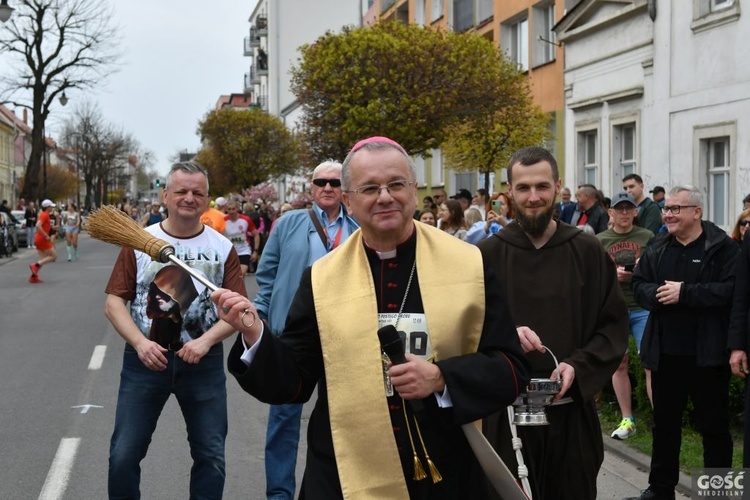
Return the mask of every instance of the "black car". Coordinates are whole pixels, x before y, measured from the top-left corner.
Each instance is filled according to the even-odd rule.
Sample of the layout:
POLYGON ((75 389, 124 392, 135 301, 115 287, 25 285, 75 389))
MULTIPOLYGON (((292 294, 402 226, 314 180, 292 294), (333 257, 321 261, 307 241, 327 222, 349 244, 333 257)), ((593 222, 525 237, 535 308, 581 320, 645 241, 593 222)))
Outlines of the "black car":
POLYGON ((0 211, 0 257, 11 256, 12 253, 18 251, 19 245, 16 225, 11 220, 8 214, 0 211))

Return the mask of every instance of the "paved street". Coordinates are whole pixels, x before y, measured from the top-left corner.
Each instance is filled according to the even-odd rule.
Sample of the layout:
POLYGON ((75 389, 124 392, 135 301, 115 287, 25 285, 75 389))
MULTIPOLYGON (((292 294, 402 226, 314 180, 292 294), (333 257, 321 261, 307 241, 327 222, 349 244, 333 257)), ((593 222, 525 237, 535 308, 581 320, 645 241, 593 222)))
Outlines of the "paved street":
MULTIPOLYGON (((11 259, 0 259, 0 413, 0 499, 105 499, 109 439, 113 424, 123 343, 103 315, 104 288, 117 253, 116 248, 81 235, 81 261, 66 263, 64 243, 58 243, 58 252, 63 258, 41 270, 42 284, 28 284, 29 266, 36 256, 35 250, 24 249, 11 259)), ((227 499, 264 499, 263 452, 267 407, 244 394, 231 377, 228 381, 230 427, 227 445, 227 479, 225 493, 227 499)), ((172 398, 165 409, 147 457, 143 463, 142 491, 144 498, 172 500, 186 497, 191 460, 179 408, 172 398)), ((615 499, 636 495, 646 486, 646 474, 617 455, 607 452, 599 481, 599 498, 615 499)), ((246 282, 251 295, 257 289, 251 275, 246 282)), ((301 476, 304 459, 304 438, 298 471, 301 476)), ((304 414, 306 421, 310 408, 309 403, 304 414)))

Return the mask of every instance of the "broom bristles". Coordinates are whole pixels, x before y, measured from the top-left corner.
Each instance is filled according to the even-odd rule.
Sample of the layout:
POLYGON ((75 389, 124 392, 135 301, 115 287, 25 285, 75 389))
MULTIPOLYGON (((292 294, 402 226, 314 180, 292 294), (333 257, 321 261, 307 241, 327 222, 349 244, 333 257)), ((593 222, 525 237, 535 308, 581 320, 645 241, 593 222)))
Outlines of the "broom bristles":
POLYGON ((88 231, 91 236, 105 242, 140 251, 147 254, 154 260, 158 260, 161 249, 171 244, 161 239, 157 238, 145 231, 129 216, 114 206, 106 205, 92 212, 88 219, 87 224, 88 231))

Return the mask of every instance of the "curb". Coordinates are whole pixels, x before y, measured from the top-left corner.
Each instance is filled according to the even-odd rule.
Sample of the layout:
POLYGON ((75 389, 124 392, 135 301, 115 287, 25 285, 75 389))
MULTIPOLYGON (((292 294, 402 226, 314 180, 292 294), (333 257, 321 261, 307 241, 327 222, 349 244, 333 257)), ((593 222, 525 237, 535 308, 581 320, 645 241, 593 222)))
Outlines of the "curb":
MULTIPOLYGON (((609 435, 602 433, 603 441, 605 450, 632 464, 644 472, 648 473, 650 469, 650 463, 651 457, 640 452, 629 446, 624 442, 611 438, 609 435)), ((692 489, 692 478, 680 470, 679 475, 678 484, 676 485, 675 490, 686 496, 690 497, 692 489)), ((644 490, 648 487, 648 483, 643 485, 644 490)))

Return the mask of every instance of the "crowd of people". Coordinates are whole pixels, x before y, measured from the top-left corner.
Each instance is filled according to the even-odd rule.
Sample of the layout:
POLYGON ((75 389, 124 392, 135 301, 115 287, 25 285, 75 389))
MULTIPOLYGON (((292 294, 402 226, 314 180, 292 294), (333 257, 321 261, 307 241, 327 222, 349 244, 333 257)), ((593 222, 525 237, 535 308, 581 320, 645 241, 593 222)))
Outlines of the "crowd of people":
MULTIPOLYGON (((186 264, 221 287, 213 292, 175 266, 155 262, 137 250, 122 250, 107 286, 106 314, 126 343, 110 457, 109 498, 138 497, 140 469, 163 405, 173 393, 183 410, 193 461, 189 486, 192 498, 221 498, 225 473, 226 394, 221 341, 238 331, 226 365, 245 392, 270 405, 265 448, 266 498, 381 498, 502 498, 503 491, 494 491, 463 426, 481 419, 487 441, 534 498, 595 499, 596 481, 603 459, 603 440, 596 404, 597 394, 611 382, 623 418, 617 427, 606 431, 614 439, 627 439, 637 432, 628 367, 628 337, 632 335, 643 367, 655 424, 649 483, 640 500, 673 499, 678 476, 683 412, 690 399, 703 438, 705 467, 732 467, 728 404, 730 375, 746 377, 750 302, 750 239, 743 238, 750 220, 750 207, 742 212, 731 236, 705 218, 702 192, 688 184, 647 189, 637 173, 622 178, 622 190, 608 198, 593 184, 564 189, 554 156, 536 146, 518 151, 508 165, 507 192, 431 190, 418 208, 415 166, 406 151, 391 138, 373 137, 356 143, 342 163, 326 160, 313 170, 310 207, 296 210, 286 205, 272 222, 232 195, 210 198, 208 173, 196 162, 176 163, 168 174, 162 200, 133 215, 147 231, 175 245, 186 264), (533 378, 560 382, 560 389, 546 410, 549 426, 513 426, 507 410, 533 378), (318 393, 308 427, 306 468, 300 486, 295 479, 302 404, 318 393), (243 277, 254 270, 259 292, 248 298, 243 277), (514 435, 524 444, 519 453, 514 435)), ((750 427, 745 431, 745 467, 750 459, 750 427)), ((43 211, 39 217, 43 235, 49 231, 43 211)))

